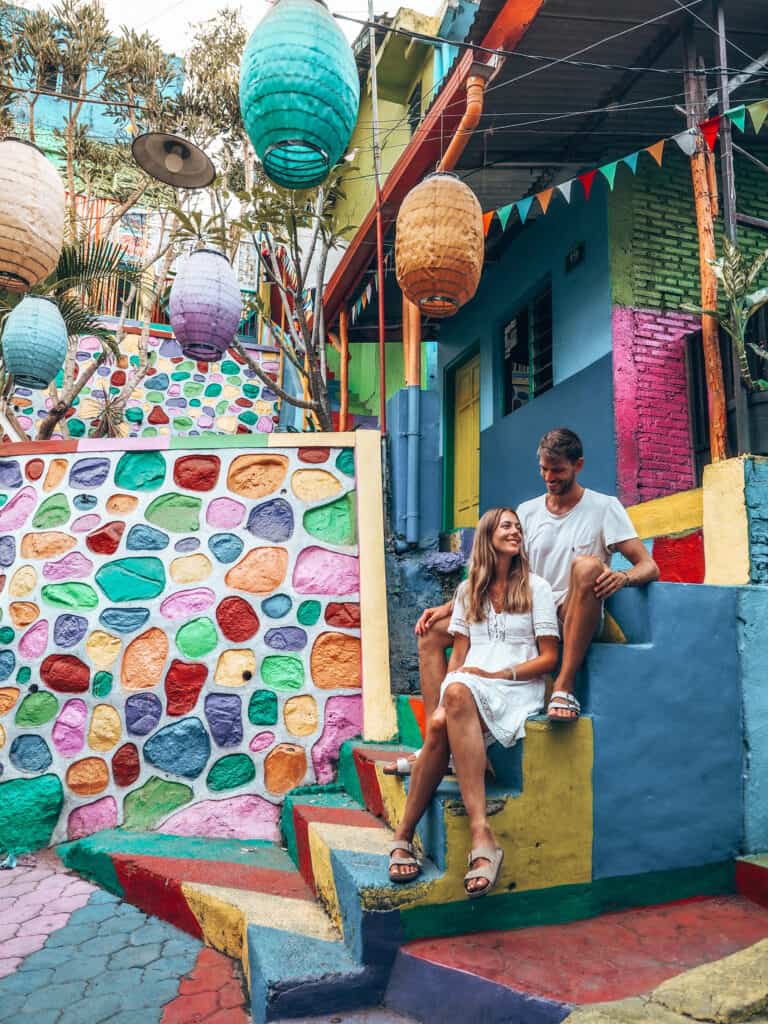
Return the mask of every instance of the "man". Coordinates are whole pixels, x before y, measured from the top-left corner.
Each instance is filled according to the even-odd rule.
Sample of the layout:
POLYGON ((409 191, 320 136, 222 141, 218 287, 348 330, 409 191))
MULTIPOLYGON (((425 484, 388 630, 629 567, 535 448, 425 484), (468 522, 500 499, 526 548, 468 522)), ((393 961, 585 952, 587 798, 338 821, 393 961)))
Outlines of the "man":
MULTIPOLYGON (((583 487, 577 480, 584 463, 582 443, 576 434, 565 427, 545 433, 538 447, 539 467, 546 486, 546 493, 517 507, 531 570, 546 579, 552 587, 560 619, 563 645, 562 658, 547 710, 551 722, 574 721, 581 709, 574 693, 577 672, 592 641, 602 623, 604 600, 626 586, 641 586, 658 579, 659 569, 640 539, 619 499, 583 487), (633 568, 614 570, 609 567, 610 555, 618 550, 633 568)), ((446 669, 445 652, 452 640, 447 632, 451 603, 425 610, 416 625, 423 701, 427 717, 435 710, 446 669)), ((413 759, 399 758, 390 771, 408 775, 413 759)))

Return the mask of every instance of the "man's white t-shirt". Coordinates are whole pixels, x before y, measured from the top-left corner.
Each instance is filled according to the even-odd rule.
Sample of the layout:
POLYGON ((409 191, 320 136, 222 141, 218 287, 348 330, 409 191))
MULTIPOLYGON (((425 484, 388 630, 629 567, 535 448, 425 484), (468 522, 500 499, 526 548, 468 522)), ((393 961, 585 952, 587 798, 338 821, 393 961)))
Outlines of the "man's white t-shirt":
POLYGON ((580 501, 565 515, 554 515, 546 508, 546 494, 520 504, 516 511, 522 525, 524 545, 530 562, 530 570, 550 582, 557 607, 565 600, 569 585, 571 565, 575 557, 581 555, 594 555, 609 563, 612 546, 638 536, 626 511, 617 498, 585 488, 580 501))

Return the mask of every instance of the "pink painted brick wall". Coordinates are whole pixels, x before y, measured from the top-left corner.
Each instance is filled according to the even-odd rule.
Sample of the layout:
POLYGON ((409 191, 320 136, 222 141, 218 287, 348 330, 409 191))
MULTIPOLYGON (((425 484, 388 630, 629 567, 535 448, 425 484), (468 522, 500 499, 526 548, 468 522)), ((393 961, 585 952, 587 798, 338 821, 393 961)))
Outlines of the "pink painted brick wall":
POLYGON ((688 399, 684 351, 686 334, 698 328, 699 321, 691 315, 657 310, 614 307, 612 328, 615 416, 617 439, 617 475, 620 500, 629 505, 695 487, 694 469, 690 443, 688 399))

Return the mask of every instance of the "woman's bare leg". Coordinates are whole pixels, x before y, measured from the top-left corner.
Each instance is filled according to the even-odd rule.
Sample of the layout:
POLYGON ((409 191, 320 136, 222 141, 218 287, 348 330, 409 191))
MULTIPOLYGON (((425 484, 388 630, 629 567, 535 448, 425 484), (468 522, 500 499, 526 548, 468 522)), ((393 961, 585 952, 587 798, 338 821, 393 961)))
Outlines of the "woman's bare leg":
MULTIPOLYGON (((469 688, 460 683, 452 683, 444 690, 443 701, 446 713, 448 739, 464 804, 469 820, 472 848, 483 846, 496 847, 496 842, 487 822, 485 780, 486 752, 481 720, 472 694, 469 688)), ((489 884, 486 879, 470 879, 467 886, 470 891, 479 891, 489 884)), ((482 857, 472 864, 473 868, 484 867, 490 862, 482 857)))
MULTIPOLYGON (((430 718, 421 754, 414 763, 404 815, 394 834, 396 839, 411 842, 417 825, 429 804, 447 769, 449 754, 445 709, 441 707, 430 718)), ((395 873, 405 877, 417 874, 413 867, 404 866, 395 873)), ((396 850, 392 856, 395 862, 406 854, 396 850)))

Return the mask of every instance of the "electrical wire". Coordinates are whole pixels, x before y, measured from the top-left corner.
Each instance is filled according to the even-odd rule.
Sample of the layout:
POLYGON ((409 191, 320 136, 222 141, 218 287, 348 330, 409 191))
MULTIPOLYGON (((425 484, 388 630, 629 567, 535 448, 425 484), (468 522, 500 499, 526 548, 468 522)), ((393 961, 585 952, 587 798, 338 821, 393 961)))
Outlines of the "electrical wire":
MULTIPOLYGON (((691 10, 690 12, 693 17, 717 37, 719 37, 719 33, 717 29, 711 25, 703 18, 695 12, 691 10)), ((749 60, 751 64, 755 62, 755 58, 748 53, 726 36, 726 43, 736 50, 749 60)), ((682 10, 684 10, 682 0, 672 0, 682 10)), ((720 70, 718 66, 714 70, 720 70)))

